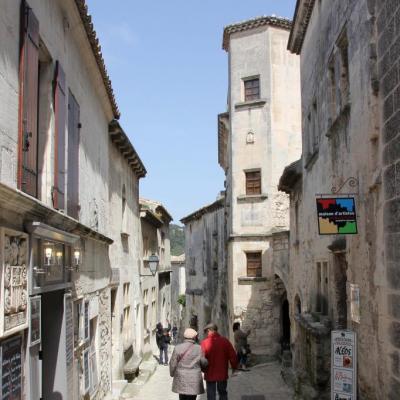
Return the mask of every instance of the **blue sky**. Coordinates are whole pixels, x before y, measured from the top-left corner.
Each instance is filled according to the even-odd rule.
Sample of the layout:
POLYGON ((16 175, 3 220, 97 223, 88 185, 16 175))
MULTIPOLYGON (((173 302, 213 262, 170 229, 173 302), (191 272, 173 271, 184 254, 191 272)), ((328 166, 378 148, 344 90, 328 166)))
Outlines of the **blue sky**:
POLYGON ((140 181, 140 192, 142 197, 154 199, 162 202, 177 222, 184 216, 215 200, 224 183, 224 174, 217 161, 217 114, 226 111, 227 81, 227 54, 221 49, 223 26, 262 15, 274 15, 292 18, 296 0, 143 0, 87 0, 100 41, 105 60, 121 113, 121 123, 146 166, 148 172, 147 177, 140 181))

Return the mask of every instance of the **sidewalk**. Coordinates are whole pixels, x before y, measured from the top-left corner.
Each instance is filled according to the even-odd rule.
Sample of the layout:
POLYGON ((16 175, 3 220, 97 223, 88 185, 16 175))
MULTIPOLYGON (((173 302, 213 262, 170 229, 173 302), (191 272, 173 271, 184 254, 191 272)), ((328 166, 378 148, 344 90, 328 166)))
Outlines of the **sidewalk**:
MULTIPOLYGON (((293 393, 286 385, 282 379, 280 373, 280 365, 276 362, 255 366, 249 371, 239 371, 229 379, 229 400, 293 400, 293 393)), ((158 366, 156 371, 147 383, 139 389, 131 393, 132 397, 127 397, 128 393, 125 393, 124 399, 141 400, 178 400, 178 395, 171 392, 172 379, 169 375, 169 367, 165 366, 158 366)), ((197 400, 206 400, 206 396, 198 396, 197 400)))

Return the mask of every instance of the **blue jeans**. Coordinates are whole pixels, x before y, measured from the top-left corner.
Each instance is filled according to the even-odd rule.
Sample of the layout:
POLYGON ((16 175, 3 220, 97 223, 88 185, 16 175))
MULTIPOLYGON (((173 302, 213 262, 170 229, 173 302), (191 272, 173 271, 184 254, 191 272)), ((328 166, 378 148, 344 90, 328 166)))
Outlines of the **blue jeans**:
POLYGON ((247 363, 247 354, 240 350, 240 351, 237 352, 237 355, 239 363, 242 367, 246 365, 247 363))
POLYGON ((206 382, 207 392, 207 400, 216 400, 216 395, 218 390, 219 400, 228 400, 227 386, 227 382, 226 380, 224 381, 208 381, 206 382))
POLYGON ((160 348, 160 352, 159 363, 161 364, 165 363, 166 365, 168 362, 168 346, 165 346, 160 348), (164 357, 163 356, 164 354, 164 357), (164 362, 163 360, 164 359, 164 362))

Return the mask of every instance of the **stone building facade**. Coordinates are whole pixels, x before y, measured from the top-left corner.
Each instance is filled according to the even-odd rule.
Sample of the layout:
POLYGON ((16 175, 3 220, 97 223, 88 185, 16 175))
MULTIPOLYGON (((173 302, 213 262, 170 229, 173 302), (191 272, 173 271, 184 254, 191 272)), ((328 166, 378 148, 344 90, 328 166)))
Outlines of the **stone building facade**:
MULTIPOLYGON (((120 319, 122 312, 120 306, 112 317, 112 292, 138 275, 138 183, 147 171, 116 121, 119 113, 95 33, 84 0, 27 1, 2 0, 0 18, 1 53, 0 64, 0 248, 1 261, 0 342, 2 356, 1 386, 4 395, 16 399, 29 398, 102 399, 111 393, 113 380, 121 374, 119 369, 121 352, 129 346, 126 341, 114 350, 111 337, 119 337, 111 318, 120 319), (121 249, 125 233, 131 253, 128 257, 121 249), (128 224, 122 229, 124 203, 128 224), (127 264, 132 264, 132 271, 128 271, 127 264), (122 193, 126 185, 126 199, 122 193)), ((127 304, 132 304, 137 287, 132 287, 127 304)), ((132 332, 126 335, 133 342, 132 332)))
POLYGON ((140 199, 141 237, 141 242, 142 254, 140 270, 140 283, 142 303, 137 305, 137 312, 143 322, 142 327, 142 331, 138 332, 143 348, 143 354, 145 358, 151 357, 153 352, 157 350, 156 341, 156 326, 159 322, 166 328, 171 321, 172 310, 171 295, 171 259, 170 250, 169 227, 172 218, 168 212, 161 203, 152 200, 140 199), (149 256, 156 255, 159 259, 158 271, 153 275, 149 268, 149 256))
POLYGON ((228 54, 229 85, 227 111, 218 116, 219 163, 225 172, 226 176, 227 263, 229 301, 228 314, 229 326, 235 321, 240 321, 246 329, 253 329, 248 341, 255 352, 273 356, 279 352, 282 336, 281 309, 286 296, 282 278, 275 269, 274 262, 282 259, 273 255, 274 234, 287 231, 289 226, 289 203, 287 195, 277 190, 277 184, 284 167, 299 157, 301 149, 300 100, 300 78, 298 57, 288 53, 286 49, 291 24, 289 20, 273 17, 261 17, 228 26, 224 29, 223 48, 228 54))
POLYGON ((398 147, 399 82, 398 71, 400 22, 400 6, 397 1, 337 0, 326 2, 310 0, 298 0, 288 47, 292 53, 300 54, 301 62, 303 145, 302 159, 286 168, 279 185, 280 189, 290 194, 290 282, 288 294, 292 327, 293 364, 299 393, 305 398, 329 398, 330 376, 330 333, 332 329, 349 329, 357 333, 358 363, 358 399, 397 399, 400 392, 399 368, 400 328, 398 308, 398 215, 397 164, 400 154, 398 147), (358 234, 319 234, 316 201, 333 196, 348 198, 354 196, 357 215, 358 234))
POLYGON ((171 302, 172 308, 171 322, 172 326, 176 326, 179 332, 183 328, 181 323, 182 321, 184 310, 184 304, 178 303, 178 300, 183 298, 185 296, 186 288, 186 281, 185 258, 185 254, 178 256, 171 256, 171 302))
POLYGON ((226 234, 225 223, 224 198, 220 198, 215 202, 196 211, 180 220, 185 225, 186 289, 186 297, 185 316, 183 325, 186 327, 190 326, 197 330, 201 336, 205 325, 212 321, 218 324, 219 332, 223 335, 228 335, 229 324, 227 317, 228 303, 226 257, 226 234))

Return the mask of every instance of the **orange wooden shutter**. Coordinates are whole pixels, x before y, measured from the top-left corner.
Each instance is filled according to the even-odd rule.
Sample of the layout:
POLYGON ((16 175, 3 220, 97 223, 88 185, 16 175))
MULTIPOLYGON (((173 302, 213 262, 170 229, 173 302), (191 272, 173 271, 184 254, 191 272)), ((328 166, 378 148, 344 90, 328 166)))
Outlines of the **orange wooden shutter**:
POLYGON ((55 162, 53 196, 53 206, 57 209, 65 209, 65 135, 66 113, 65 77, 65 74, 61 66, 59 61, 56 62, 56 71, 54 85, 55 124, 55 162))
POLYGON ((19 142, 17 187, 36 198, 38 194, 37 182, 38 174, 37 156, 38 142, 38 134, 37 130, 38 120, 38 77, 39 55, 39 23, 32 10, 24 0, 21 5, 21 37, 20 48, 19 83, 20 87, 19 114, 19 142))

